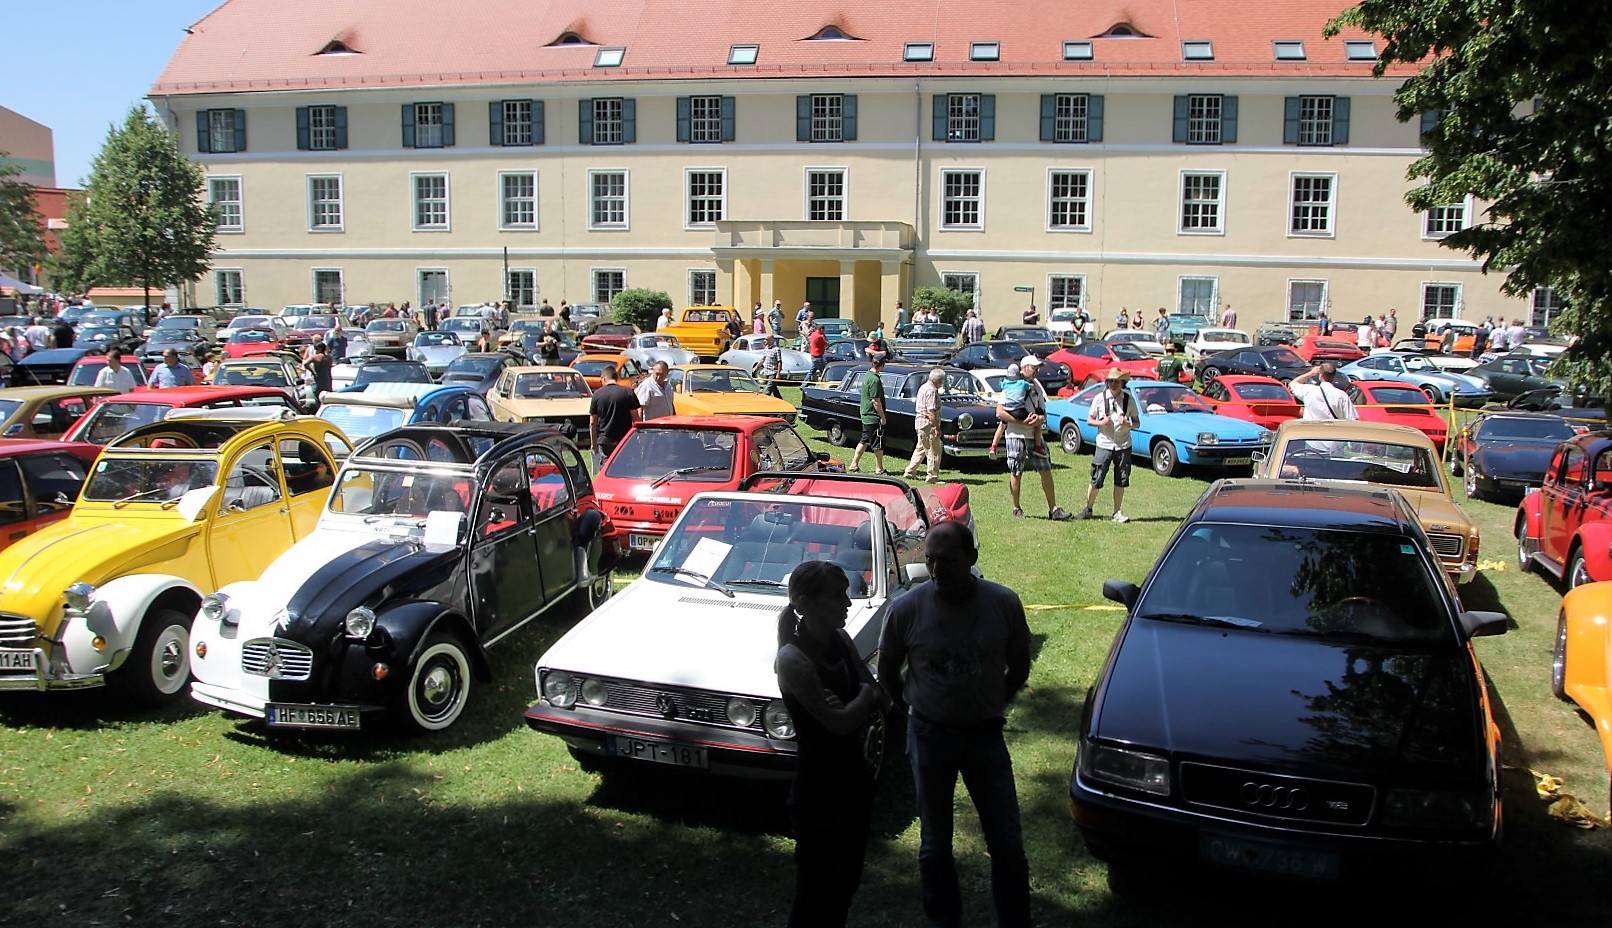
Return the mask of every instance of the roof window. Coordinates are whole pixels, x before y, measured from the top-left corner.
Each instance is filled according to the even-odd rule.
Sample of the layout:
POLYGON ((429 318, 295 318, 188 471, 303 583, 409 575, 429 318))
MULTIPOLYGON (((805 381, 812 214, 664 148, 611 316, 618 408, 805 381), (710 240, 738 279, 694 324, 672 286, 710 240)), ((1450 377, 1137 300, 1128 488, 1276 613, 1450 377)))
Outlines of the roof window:
POLYGON ((970 46, 970 60, 977 61, 999 61, 1000 51, 998 42, 973 42, 970 46))
POLYGON ((1208 40, 1190 40, 1182 42, 1182 52, 1184 60, 1214 60, 1212 41, 1208 40))
POLYGON ((1063 60, 1092 60, 1094 56, 1092 41, 1065 41, 1063 45, 1063 60))
POLYGON ((1368 39, 1364 40, 1346 40, 1345 45, 1347 59, 1351 61, 1375 61, 1378 56, 1375 41, 1368 39))
POLYGON ((754 65, 757 61, 760 46, 754 44, 736 44, 731 46, 727 62, 731 65, 754 65))
POLYGON ((1274 56, 1276 60, 1306 60, 1306 54, 1303 42, 1299 40, 1278 40, 1273 42, 1274 56))
POLYGON ((599 68, 614 67, 619 67, 623 62, 625 51, 625 47, 601 47, 596 55, 594 66, 599 68))
POLYGON ((916 43, 910 42, 905 44, 904 48, 903 61, 932 61, 934 56, 934 48, 933 43, 916 43))

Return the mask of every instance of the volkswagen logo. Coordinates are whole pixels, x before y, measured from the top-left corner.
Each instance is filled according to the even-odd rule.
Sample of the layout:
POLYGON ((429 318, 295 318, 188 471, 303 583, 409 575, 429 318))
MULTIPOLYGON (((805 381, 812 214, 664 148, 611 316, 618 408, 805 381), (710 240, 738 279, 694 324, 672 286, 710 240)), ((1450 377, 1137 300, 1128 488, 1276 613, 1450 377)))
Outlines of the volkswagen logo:
POLYGON ((1239 796, 1244 805, 1260 810, 1286 811, 1295 812, 1307 810, 1310 803, 1310 796, 1302 788, 1278 786, 1272 784, 1249 781, 1241 785, 1239 796))
POLYGON ((666 693, 660 693, 656 695, 656 705, 658 710, 664 718, 669 719, 675 718, 677 714, 676 706, 671 695, 666 693))

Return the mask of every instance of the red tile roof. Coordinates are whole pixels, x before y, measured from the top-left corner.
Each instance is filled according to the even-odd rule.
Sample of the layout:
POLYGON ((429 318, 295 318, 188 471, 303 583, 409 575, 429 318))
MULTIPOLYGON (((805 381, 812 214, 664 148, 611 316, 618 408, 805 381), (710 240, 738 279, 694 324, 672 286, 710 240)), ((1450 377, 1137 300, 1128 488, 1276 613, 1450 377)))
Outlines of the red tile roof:
POLYGON ((439 0, 230 0, 193 25, 151 91, 167 94, 326 88, 725 77, 1049 75, 1088 76, 1366 76, 1371 62, 1347 62, 1343 39, 1366 37, 1352 30, 1331 41, 1321 38, 1322 25, 1349 5, 1349 0, 985 0, 706 0, 460 0, 445 7, 439 0), (1307 61, 1275 61, 1272 41, 1303 39, 1307 61), (1181 41, 1211 39, 1214 61, 1182 61, 1181 41), (753 67, 726 64, 732 44, 759 44, 759 59, 753 67), (902 49, 907 42, 934 42, 933 62, 904 62, 902 49), (1000 61, 969 61, 969 45, 977 41, 1000 42, 1000 61), (593 68, 598 45, 626 48, 619 68, 593 68), (1063 61, 1063 42, 1092 40, 1092 61, 1063 61), (844 40, 807 40, 829 24, 856 38, 844 40), (1149 37, 1100 38, 1120 22, 1149 37), (319 55, 335 39, 358 54, 319 55), (569 32, 593 45, 552 45, 569 32))

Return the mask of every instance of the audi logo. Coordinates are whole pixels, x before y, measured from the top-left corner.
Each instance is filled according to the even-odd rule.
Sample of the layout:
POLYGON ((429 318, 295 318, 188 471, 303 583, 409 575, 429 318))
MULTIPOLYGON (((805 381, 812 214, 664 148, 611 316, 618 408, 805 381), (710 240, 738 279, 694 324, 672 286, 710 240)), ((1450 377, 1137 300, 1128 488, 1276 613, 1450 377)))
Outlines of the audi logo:
POLYGON ((1286 811, 1305 811, 1310 805, 1310 796, 1304 789, 1276 786, 1271 784, 1247 781, 1240 788, 1240 799, 1245 805, 1259 809, 1286 811))

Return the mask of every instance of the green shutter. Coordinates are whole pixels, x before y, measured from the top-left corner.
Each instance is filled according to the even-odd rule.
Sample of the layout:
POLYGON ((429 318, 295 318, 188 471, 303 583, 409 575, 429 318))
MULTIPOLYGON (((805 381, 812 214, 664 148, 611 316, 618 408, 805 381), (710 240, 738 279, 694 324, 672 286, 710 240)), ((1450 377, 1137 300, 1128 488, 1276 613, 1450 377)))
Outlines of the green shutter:
POLYGON ((310 107, 297 107, 295 111, 296 129, 296 143, 298 150, 309 150, 311 146, 310 107))
POLYGON ((579 101, 579 112, 578 117, 579 133, 578 138, 579 144, 593 144, 593 99, 584 98, 579 101))
POLYGON ((676 98, 676 142, 686 143, 691 141, 691 121, 692 101, 690 97, 685 96, 676 98))
POLYGON ((948 135, 948 96, 944 94, 934 94, 932 104, 932 140, 939 142, 947 141, 948 135))
POLYGON ((797 141, 804 142, 810 142, 812 138, 811 131, 811 119, 812 97, 808 94, 796 96, 796 119, 797 141))
POLYGON ((348 148, 348 121, 347 106, 335 106, 334 111, 335 133, 335 149, 344 150, 348 148))
POLYGON ((1087 142, 1099 142, 1103 141, 1105 102, 1103 95, 1088 95, 1087 142))
POLYGON ((402 144, 404 148, 414 148, 416 143, 415 128, 415 109, 414 104, 402 104, 401 110, 402 144))
POLYGON ((1235 143, 1237 139, 1238 107, 1238 98, 1234 95, 1227 95, 1222 97, 1221 119, 1221 143, 1235 143))
POLYGON ((1190 108, 1190 98, 1185 95, 1174 96, 1174 106, 1172 136, 1174 142, 1183 143, 1187 142, 1190 108))
POLYGON ((544 102, 540 100, 531 100, 530 104, 531 108, 531 136, 533 145, 541 145, 545 143, 545 115, 544 102))
POLYGON ((453 103, 442 103, 442 141, 443 147, 451 147, 455 145, 455 116, 453 103))
POLYGON ((725 142, 736 141, 736 99, 731 96, 721 96, 720 101, 720 112, 721 140, 725 142))
POLYGON ((844 94, 842 98, 842 140, 847 141, 855 141, 857 137, 857 96, 852 94, 844 94))
POLYGON ((495 100, 489 102, 489 145, 494 146, 500 146, 504 145, 503 124, 503 101, 495 100))
POLYGON ((1344 145, 1349 143, 1350 104, 1350 97, 1334 97, 1333 104, 1332 142, 1335 145, 1344 145))
POLYGON ((995 132, 995 103, 994 94, 980 94, 980 141, 993 141, 995 132))
POLYGON ((1040 141, 1047 142, 1056 142, 1056 94, 1042 94, 1040 98, 1040 141))
POLYGON ((201 110, 196 113, 197 137, 197 149, 199 153, 211 153, 209 110, 201 110))
POLYGON ((247 138, 246 113, 244 109, 234 109, 233 118, 235 129, 235 145, 233 152, 243 152, 247 150, 247 138))
POLYGON ((635 98, 627 98, 622 101, 622 140, 624 144, 635 143, 636 139, 635 98))
POLYGON ((1300 135, 1300 122, 1302 106, 1301 97, 1285 97, 1284 102, 1284 115, 1283 138, 1284 144, 1295 145, 1299 143, 1300 135))

